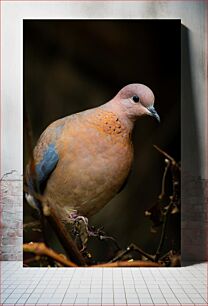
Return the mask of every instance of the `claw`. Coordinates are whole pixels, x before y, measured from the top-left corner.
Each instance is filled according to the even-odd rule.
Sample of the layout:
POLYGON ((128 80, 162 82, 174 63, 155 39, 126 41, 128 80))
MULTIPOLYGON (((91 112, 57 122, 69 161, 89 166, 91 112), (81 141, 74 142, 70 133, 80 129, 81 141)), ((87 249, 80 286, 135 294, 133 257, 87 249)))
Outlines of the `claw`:
POLYGON ((69 216, 70 218, 70 222, 72 225, 72 231, 75 236, 76 237, 78 238, 81 244, 81 247, 80 252, 82 252, 86 249, 89 235, 88 230, 88 220, 87 218, 83 216, 79 216, 77 213, 77 211, 72 211, 69 216))
POLYGON ((70 215, 70 222, 72 223, 73 227, 73 232, 76 237, 78 237, 81 243, 81 247, 80 252, 83 252, 86 248, 89 237, 96 237, 101 240, 111 240, 115 244, 118 249, 120 249, 119 245, 118 245, 116 240, 113 237, 107 236, 103 230, 103 227, 97 229, 93 226, 89 226, 88 218, 87 218, 83 216, 78 216, 77 211, 73 211, 70 215))

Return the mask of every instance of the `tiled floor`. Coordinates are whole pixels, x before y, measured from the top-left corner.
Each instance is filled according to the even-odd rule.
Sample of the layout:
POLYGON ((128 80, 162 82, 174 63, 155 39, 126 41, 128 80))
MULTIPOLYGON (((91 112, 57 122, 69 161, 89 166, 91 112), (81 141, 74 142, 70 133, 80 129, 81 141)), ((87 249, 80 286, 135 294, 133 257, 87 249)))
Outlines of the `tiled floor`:
POLYGON ((207 264, 198 264, 181 268, 104 268, 106 269, 99 268, 95 269, 91 268, 22 268, 22 262, 1 262, 1 300, 0 305, 53 305, 135 305, 188 305, 207 305, 207 264))

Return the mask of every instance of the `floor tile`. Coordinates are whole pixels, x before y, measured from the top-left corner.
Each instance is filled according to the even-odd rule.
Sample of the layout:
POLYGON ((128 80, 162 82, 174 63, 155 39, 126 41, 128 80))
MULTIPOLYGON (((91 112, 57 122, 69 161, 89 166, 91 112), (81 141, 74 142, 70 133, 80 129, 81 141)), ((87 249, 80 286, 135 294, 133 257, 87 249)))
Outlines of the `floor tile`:
POLYGON ((115 305, 129 305, 133 306, 138 305, 207 305, 207 264, 198 264, 181 268, 135 268, 101 269, 97 270, 92 268, 86 269, 82 268, 78 269, 70 268, 30 268, 24 269, 21 262, 1 262, 2 279, 2 283, 1 287, 2 291, 1 300, 7 306, 14 304, 18 306, 23 305, 60 305, 104 305, 108 306, 115 305))

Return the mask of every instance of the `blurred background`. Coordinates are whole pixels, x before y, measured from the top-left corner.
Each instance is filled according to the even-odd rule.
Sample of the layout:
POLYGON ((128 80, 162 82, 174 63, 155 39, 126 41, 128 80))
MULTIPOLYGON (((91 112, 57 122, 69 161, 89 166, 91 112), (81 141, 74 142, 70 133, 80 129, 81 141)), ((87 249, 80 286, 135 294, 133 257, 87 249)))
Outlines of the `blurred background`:
MULTIPOLYGON (((165 165, 164 158, 152 145, 155 144, 172 156, 176 161, 180 161, 181 144, 180 133, 180 40, 181 24, 179 20, 24 20, 23 28, 24 34, 24 104, 27 108, 30 116, 33 133, 33 146, 35 144, 43 130, 56 119, 100 105, 112 98, 122 87, 130 83, 142 83, 151 88, 155 95, 155 107, 161 118, 160 126, 151 118, 142 118, 136 124, 133 137, 135 152, 134 164, 128 183, 123 191, 119 194, 101 211, 90 219, 90 224, 99 227, 103 227, 107 234, 114 237, 122 248, 133 242, 149 253, 154 253, 158 245, 160 236, 160 227, 156 233, 151 232, 152 222, 145 215, 145 211, 154 205, 161 190, 161 183, 165 165)), ((171 219, 168 225, 163 253, 172 249, 180 251, 180 215, 176 214, 171 219)), ((93 243, 94 254, 102 259, 105 242, 93 243)), ((24 202, 24 222, 32 221, 33 217, 32 209, 24 202)), ((24 143, 24 164, 28 163, 29 157, 28 145, 25 138, 24 143)), ((24 241, 35 241, 37 233, 24 233, 24 241)), ((166 186, 167 194, 171 194, 172 183, 169 175, 166 186)))

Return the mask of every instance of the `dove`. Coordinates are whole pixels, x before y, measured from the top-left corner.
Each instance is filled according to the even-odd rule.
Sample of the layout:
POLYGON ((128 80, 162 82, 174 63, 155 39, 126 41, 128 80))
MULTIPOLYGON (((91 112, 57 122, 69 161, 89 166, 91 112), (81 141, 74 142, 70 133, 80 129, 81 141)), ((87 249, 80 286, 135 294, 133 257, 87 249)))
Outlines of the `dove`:
POLYGON ((38 192, 42 195, 43 209, 49 202, 59 213, 60 217, 64 222, 75 216, 80 216, 89 217, 95 214, 103 208, 122 188, 126 181, 132 166, 133 156, 132 132, 136 120, 144 116, 151 116, 160 122, 160 118, 154 107, 154 95, 151 89, 144 85, 134 83, 124 87, 109 101, 97 107, 64 117, 55 121, 47 127, 40 137, 33 151, 33 161, 28 164, 26 170, 26 180, 28 188, 26 199, 33 207, 37 207, 37 202, 34 196, 34 192, 38 192))

